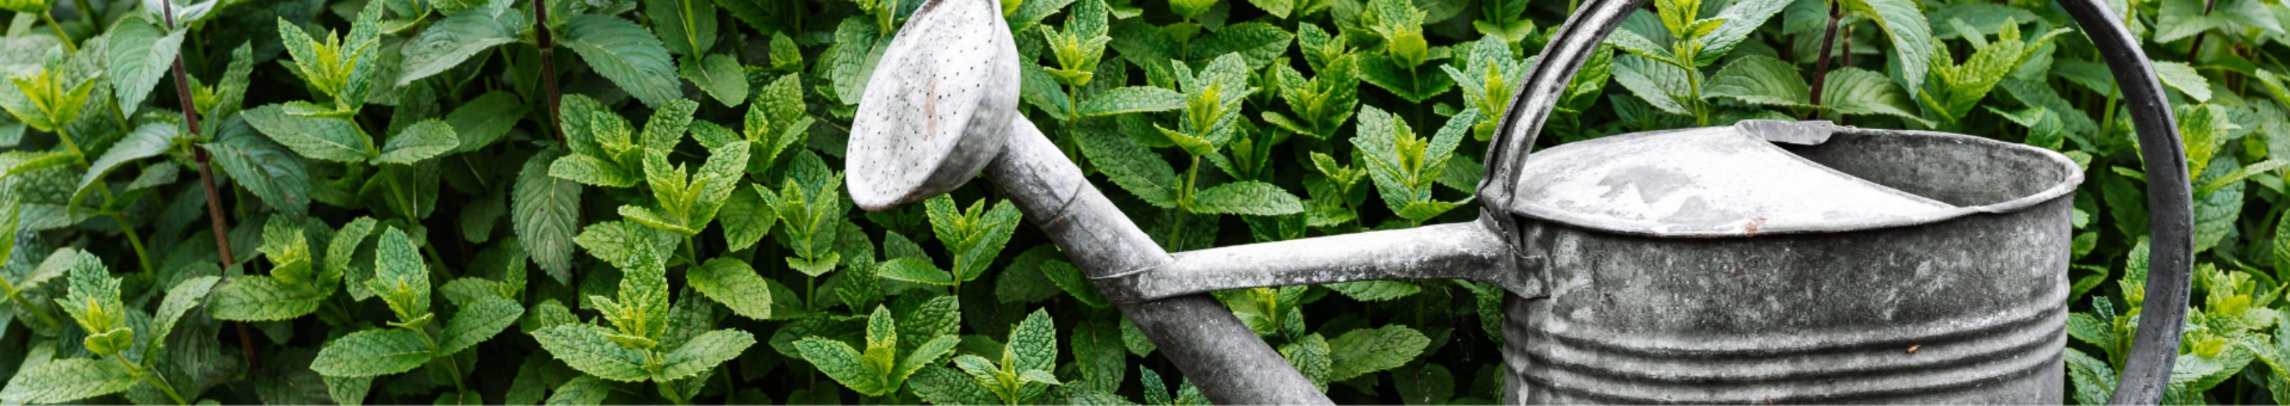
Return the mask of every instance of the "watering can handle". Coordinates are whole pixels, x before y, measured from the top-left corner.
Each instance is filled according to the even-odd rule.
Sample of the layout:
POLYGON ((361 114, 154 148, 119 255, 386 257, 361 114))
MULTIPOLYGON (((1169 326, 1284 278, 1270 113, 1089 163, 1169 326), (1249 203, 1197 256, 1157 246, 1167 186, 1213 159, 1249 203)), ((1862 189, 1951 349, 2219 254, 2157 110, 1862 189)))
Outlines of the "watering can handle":
MULTIPOLYGON (((2189 294, 2191 241, 2191 193, 2185 158, 2174 117, 2152 66, 2119 17, 2100 0, 2060 0, 2061 5, 2083 30, 2110 67, 2132 115, 2143 159, 2150 212, 2150 267, 2140 325, 2113 398, 2113 404, 2152 404, 2159 401, 2177 355, 2189 294)), ((1527 81, 1515 92, 1511 108, 1502 119, 1486 157, 1487 168, 1477 194, 1482 205, 1482 220, 1503 233, 1516 228, 1497 205, 1511 200, 1522 163, 1542 127, 1571 79, 1608 35, 1631 12, 1640 8, 1646 0, 1588 0, 1562 25, 1542 53, 1527 81)))

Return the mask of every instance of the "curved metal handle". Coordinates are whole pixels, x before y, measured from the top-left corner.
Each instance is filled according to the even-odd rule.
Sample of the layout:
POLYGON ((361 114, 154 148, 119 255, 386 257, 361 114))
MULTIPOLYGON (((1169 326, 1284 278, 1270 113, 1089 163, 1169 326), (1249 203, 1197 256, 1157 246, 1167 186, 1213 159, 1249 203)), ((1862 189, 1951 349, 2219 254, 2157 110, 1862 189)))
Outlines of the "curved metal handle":
MULTIPOLYGON (((2107 6, 2097 0, 2059 0, 2063 7, 2085 32, 2110 67, 2133 114, 2145 170, 2150 212, 2150 269, 2139 329, 2112 401, 2116 404, 2151 404, 2157 402, 2167 385, 2182 332, 2190 286, 2191 228, 2191 192, 2183 149, 2173 116, 2158 79, 2137 40, 2107 6)), ((1521 164, 1568 83, 1600 43, 1631 12, 1642 6, 1646 0, 1589 0, 1567 20, 1543 51, 1529 78, 1515 93, 1510 110, 1502 119, 1486 157, 1486 172, 1478 188, 1483 220, 1506 232, 1516 229, 1498 204, 1510 201, 1521 164)))

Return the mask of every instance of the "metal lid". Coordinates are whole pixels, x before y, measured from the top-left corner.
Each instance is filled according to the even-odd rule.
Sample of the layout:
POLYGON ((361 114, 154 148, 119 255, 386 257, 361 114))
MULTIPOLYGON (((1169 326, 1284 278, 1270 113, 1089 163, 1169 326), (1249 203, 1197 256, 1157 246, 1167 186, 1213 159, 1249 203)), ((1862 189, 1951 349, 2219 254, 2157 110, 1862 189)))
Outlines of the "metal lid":
POLYGON ((1537 152, 1523 163, 1509 208, 1518 215, 1618 233, 1661 236, 1723 237, 1779 233, 1823 232, 1917 223, 1961 215, 1965 211, 1953 205, 1881 185, 1820 164, 1778 147, 1775 142, 1818 145, 1837 127, 1826 123, 1797 123, 1762 121, 1733 126, 1621 135, 1561 145, 1537 152))

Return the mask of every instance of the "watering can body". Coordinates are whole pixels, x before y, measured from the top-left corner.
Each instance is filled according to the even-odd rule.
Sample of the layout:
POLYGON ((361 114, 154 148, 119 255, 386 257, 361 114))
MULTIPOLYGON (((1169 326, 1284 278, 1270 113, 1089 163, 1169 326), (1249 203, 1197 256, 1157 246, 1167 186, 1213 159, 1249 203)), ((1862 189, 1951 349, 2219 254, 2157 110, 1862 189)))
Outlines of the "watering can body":
POLYGON ((1842 128, 1817 145, 1780 145, 1729 128, 1615 136, 1542 151, 1521 173, 1532 181, 1511 204, 1517 223, 1515 246, 1525 254, 1513 271, 1531 274, 1509 280, 1539 282, 1506 299, 1504 328, 1505 403, 1976 403, 2057 404, 2062 395, 2072 187, 2082 179, 2074 163, 2049 151, 1962 135, 1842 128), (1757 164, 1662 154, 1683 149, 1765 161, 1757 164), (1798 170, 1810 180, 1759 169, 1798 170), (1545 175, 1571 174, 1567 181, 1551 182, 1545 175))

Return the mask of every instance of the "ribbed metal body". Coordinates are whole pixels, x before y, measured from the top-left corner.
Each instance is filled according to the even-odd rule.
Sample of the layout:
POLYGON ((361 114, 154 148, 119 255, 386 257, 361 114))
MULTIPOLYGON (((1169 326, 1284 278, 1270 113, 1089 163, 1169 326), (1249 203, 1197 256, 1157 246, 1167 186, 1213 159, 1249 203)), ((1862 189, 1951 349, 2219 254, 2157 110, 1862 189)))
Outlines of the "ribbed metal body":
MULTIPOLYGON (((1660 238, 1622 234, 1523 218, 1519 237, 1528 265, 1544 272, 1547 297, 1505 301, 1506 403, 1978 403, 2055 404, 2061 401, 2072 194, 2006 212, 1977 214, 1921 225, 1823 233, 1711 238, 1660 238)), ((2068 179, 2063 170, 1995 149, 1991 141, 1929 133, 1856 134, 1797 151, 1800 155, 1883 184, 1962 206, 2013 199, 2068 179)))

